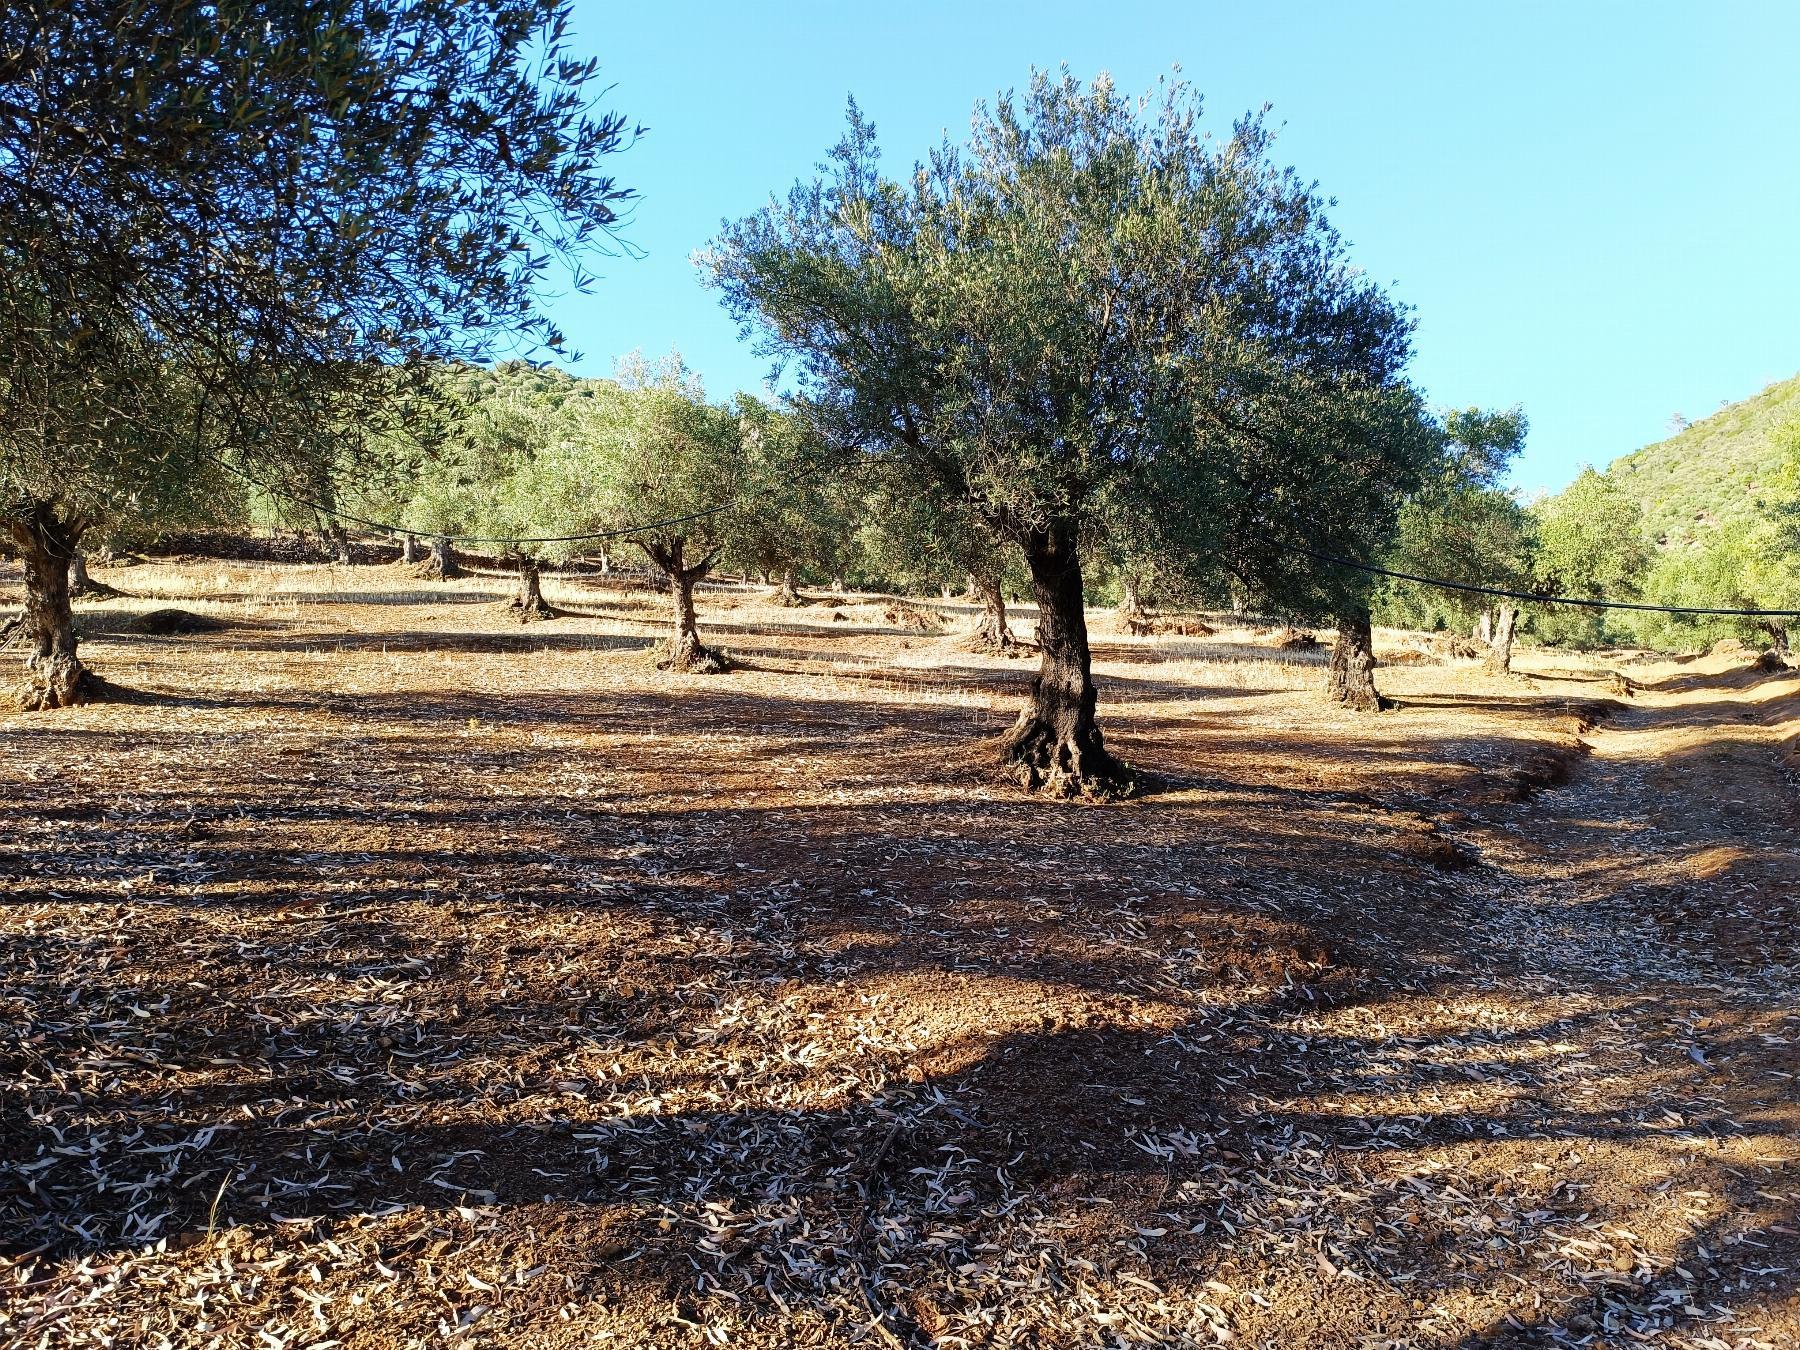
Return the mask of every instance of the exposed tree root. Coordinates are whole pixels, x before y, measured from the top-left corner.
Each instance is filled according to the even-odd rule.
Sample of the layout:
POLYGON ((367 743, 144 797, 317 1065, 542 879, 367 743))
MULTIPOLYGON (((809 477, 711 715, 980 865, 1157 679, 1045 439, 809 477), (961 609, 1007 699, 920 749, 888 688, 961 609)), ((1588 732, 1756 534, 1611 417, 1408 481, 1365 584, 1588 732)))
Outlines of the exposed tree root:
POLYGON ((533 601, 528 601, 521 597, 516 596, 505 602, 505 608, 521 623, 527 623, 554 620, 565 616, 565 612, 551 605, 540 597, 533 601))
POLYGON ((1070 728, 1065 735, 1053 722, 1040 719, 1028 708, 997 744, 999 763, 1006 775, 1025 788, 1059 798, 1097 801, 1125 799, 1137 795, 1141 785, 1131 768, 1105 750, 1099 730, 1070 728))
POLYGON ((541 568, 534 559, 522 562, 518 589, 506 603, 507 609, 522 623, 554 620, 564 614, 544 600, 541 589, 541 568))
POLYGON ((454 549, 447 539, 437 538, 432 541, 429 557, 419 567, 416 574, 422 579, 443 581, 463 576, 463 570, 459 563, 454 549))
POLYGON ((961 650, 979 654, 1000 656, 1011 659, 1034 656, 1037 650, 1033 644, 1018 639, 1008 629, 996 634, 988 624, 984 623, 979 625, 956 644, 961 650))
POLYGON ((774 606, 786 608, 807 606, 813 603, 798 591, 791 572, 786 572, 779 585, 774 588, 769 597, 768 603, 774 606))
POLYGON ((671 650, 665 647, 665 656, 656 663, 658 669, 672 673, 689 674, 724 674, 731 669, 730 663, 723 653, 707 647, 695 640, 683 640, 671 650))
POLYGON ((14 694, 21 711, 43 711, 77 706, 98 700, 105 695, 105 684, 73 656, 40 660, 36 658, 27 663, 27 677, 14 694))

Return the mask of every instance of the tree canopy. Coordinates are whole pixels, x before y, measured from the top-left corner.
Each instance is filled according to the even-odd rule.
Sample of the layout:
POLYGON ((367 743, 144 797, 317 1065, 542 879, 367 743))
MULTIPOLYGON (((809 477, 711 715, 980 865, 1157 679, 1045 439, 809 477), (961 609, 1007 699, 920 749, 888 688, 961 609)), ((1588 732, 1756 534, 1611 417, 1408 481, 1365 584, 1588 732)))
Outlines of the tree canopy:
MULTIPOLYGON (((1351 266, 1314 189, 1270 160, 1272 134, 1258 116, 1245 118, 1217 142, 1201 132, 1199 100, 1184 84, 1166 83, 1154 105, 1123 97, 1104 76, 1086 88, 1069 76, 1037 73, 1027 91, 978 107, 967 144, 943 143, 903 181, 882 176, 874 129, 851 103, 848 129, 820 175, 723 231, 702 262, 728 307, 771 357, 790 368, 828 438, 844 455, 877 452, 963 501, 1026 558, 1039 608, 1040 668, 1030 704, 1002 746, 1002 758, 1028 783, 1081 792, 1118 791, 1128 780, 1099 735, 1082 602, 1080 545, 1102 491, 1128 496, 1140 511, 1165 509, 1188 555, 1217 554, 1232 525, 1256 516, 1309 466, 1366 452, 1371 412, 1410 401, 1402 380, 1411 324, 1384 292, 1351 266)), ((1310 501, 1287 503, 1324 522, 1330 507, 1310 501)))
MULTIPOLYGON (((24 0, 0 11, 0 494, 12 541, 34 579, 69 555, 87 526, 215 455, 273 485, 316 489, 360 442, 407 412, 418 373, 436 358, 487 356, 502 336, 555 349, 562 337, 537 304, 550 269, 604 243, 626 193, 603 168, 629 135, 623 118, 591 109, 594 64, 567 51, 567 0, 334 0, 313 4, 24 0)), ((61 599, 36 585, 38 702, 74 698, 83 679, 61 599)))

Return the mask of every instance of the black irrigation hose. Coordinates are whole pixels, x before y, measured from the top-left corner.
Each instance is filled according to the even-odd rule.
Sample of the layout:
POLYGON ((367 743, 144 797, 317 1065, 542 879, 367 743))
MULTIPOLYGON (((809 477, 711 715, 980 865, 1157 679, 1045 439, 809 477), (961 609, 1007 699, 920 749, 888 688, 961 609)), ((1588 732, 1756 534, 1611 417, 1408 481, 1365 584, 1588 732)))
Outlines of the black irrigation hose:
MULTIPOLYGON (((1294 544, 1281 544, 1286 550, 1368 574, 1449 590, 1545 605, 1565 605, 1595 609, 1661 613, 1693 617, 1732 617, 1800 619, 1800 610, 1781 610, 1687 607, 1542 594, 1423 576, 1367 564, 1294 544)), ((624 537, 705 519, 726 511, 738 501, 737 495, 701 511, 611 530, 542 537, 450 535, 413 529, 359 517, 266 485, 218 456, 212 456, 222 467, 272 495, 332 517, 394 535, 444 539, 455 544, 523 544, 575 543, 624 537)))

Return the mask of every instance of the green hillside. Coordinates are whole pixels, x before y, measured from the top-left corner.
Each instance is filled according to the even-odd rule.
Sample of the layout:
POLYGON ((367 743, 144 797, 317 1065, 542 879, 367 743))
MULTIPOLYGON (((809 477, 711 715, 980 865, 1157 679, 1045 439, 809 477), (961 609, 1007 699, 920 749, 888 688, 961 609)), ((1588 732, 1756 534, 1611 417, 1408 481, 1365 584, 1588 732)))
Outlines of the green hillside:
POLYGON ((1747 515, 1781 455, 1776 432, 1800 421, 1800 376, 1770 385, 1755 396, 1729 406, 1669 438, 1612 461, 1604 474, 1642 504, 1648 534, 1660 544, 1679 545, 1702 536, 1709 528, 1747 515))

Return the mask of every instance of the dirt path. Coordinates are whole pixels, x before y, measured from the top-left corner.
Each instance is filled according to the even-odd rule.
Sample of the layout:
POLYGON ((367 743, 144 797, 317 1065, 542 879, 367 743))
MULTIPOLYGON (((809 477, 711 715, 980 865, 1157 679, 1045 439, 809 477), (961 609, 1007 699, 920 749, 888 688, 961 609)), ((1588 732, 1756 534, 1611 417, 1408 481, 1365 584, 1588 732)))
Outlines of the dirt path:
MULTIPOLYGON (((1570 1202, 1507 1235, 1530 1243, 1532 1265, 1586 1295, 1557 1300, 1518 1327, 1475 1338, 1481 1344, 1604 1337, 1698 1346, 1800 1344, 1800 1004, 1795 987, 1800 941, 1794 922, 1800 891, 1800 815, 1778 751, 1800 720, 1796 679, 1762 680, 1728 657, 1650 670, 1622 712, 1586 735, 1592 751, 1567 786, 1543 792, 1510 819, 1472 826, 1467 836, 1490 866, 1468 874, 1466 892, 1476 903, 1462 948, 1469 959, 1469 1018, 1505 1024, 1498 1038, 1475 1037, 1519 1064, 1503 1047, 1551 1044, 1525 1057, 1534 1089, 1511 1104, 1506 1120, 1537 1114, 1527 1149, 1486 1147, 1472 1174, 1521 1182, 1534 1173, 1543 1195, 1570 1202)), ((1512 1132, 1490 1119, 1492 1138, 1512 1132)))

